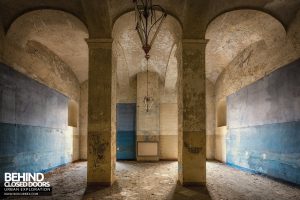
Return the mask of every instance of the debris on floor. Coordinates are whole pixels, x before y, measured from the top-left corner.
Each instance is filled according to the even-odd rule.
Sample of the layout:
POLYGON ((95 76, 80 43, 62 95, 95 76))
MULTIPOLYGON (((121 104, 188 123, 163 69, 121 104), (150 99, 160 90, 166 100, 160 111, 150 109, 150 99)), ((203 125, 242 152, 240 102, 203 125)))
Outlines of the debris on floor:
POLYGON ((73 163, 55 170, 45 176, 46 180, 50 182, 53 188, 53 195, 50 197, 31 197, 25 199, 33 199, 78 200, 82 199, 87 200, 96 200, 100 199, 117 200, 162 200, 167 199, 182 200, 186 200, 200 199, 207 200, 211 199, 216 200, 273 200, 300 200, 300 188, 296 187, 273 180, 266 177, 238 170, 217 162, 207 162, 207 188, 195 187, 183 187, 177 184, 177 162, 170 162, 144 163, 132 161, 125 161, 123 162, 117 162, 117 181, 110 187, 86 189, 86 162, 79 162, 73 163))

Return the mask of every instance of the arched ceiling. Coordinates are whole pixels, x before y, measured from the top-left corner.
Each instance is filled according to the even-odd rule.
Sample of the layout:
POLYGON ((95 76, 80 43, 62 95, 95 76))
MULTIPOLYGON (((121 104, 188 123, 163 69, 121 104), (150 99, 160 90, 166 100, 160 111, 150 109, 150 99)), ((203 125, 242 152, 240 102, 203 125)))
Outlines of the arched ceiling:
MULTIPOLYGON (((114 41, 113 46, 113 50, 117 56, 117 66, 118 84, 122 87, 127 87, 131 79, 138 73, 146 70, 146 64, 147 64, 140 40, 135 28, 135 12, 130 12, 123 15, 115 22, 113 30, 113 37, 114 41)), ((167 79, 167 87, 175 87, 177 79, 177 58, 175 57, 176 45, 179 41, 181 37, 181 28, 179 23, 172 16, 168 16, 163 23, 150 51, 150 57, 148 65, 149 71, 153 71, 159 74, 160 80, 164 83, 167 79)))
POLYGON ((0 3, 0 12, 2 23, 3 21, 4 29, 7 31, 15 19, 27 12, 34 11, 32 10, 48 9, 52 9, 64 11, 72 14, 77 17, 82 21, 85 22, 85 17, 83 12, 81 0, 71 0, 73 1, 67 0, 1 0, 0 3))
MULTIPOLYGON (((300 0, 212 0, 153 0, 153 4, 158 4, 165 8, 167 12, 179 20, 183 27, 185 38, 203 38, 204 36, 207 25, 217 16, 226 12, 243 8, 244 9, 255 9, 263 11, 270 14, 279 20, 287 28, 295 16, 300 6, 300 0)), ((90 35, 93 38, 111 37, 111 32, 112 24, 123 14, 133 9, 133 4, 132 0, 85 0, 87 1, 79 0, 0 0, 0 14, 5 30, 7 30, 12 22, 19 16, 29 11, 40 9, 53 9, 62 10, 71 13, 79 18, 88 26, 90 35)))
MULTIPOLYGON (((153 4, 157 4, 161 6, 166 10, 167 10, 169 15, 177 16, 178 19, 182 19, 184 14, 184 8, 187 0, 165 0, 161 1, 157 0, 153 0, 153 4)), ((111 17, 113 22, 117 20, 120 16, 120 14, 127 13, 125 12, 131 11, 135 8, 134 7, 133 1, 129 0, 130 1, 125 1, 121 3, 120 2, 119 0, 112 0, 108 1, 110 12, 111 17)))
POLYGON ((292 42, 292 44, 300 57, 300 10, 299 10, 296 17, 295 18, 291 24, 291 26, 290 26, 288 31, 288 35, 292 42))
POLYGON ((273 17, 263 12, 254 10, 236 10, 221 15, 211 22, 207 28, 206 37, 209 41, 206 48, 206 75, 208 79, 214 83, 225 68, 236 56, 250 45, 259 41, 264 41, 268 47, 275 45, 279 41, 285 40, 286 33, 284 28, 280 22, 273 17))
POLYGON ((45 46, 62 59, 70 67, 77 77, 80 83, 88 79, 88 48, 85 39, 88 38, 88 32, 84 24, 77 18, 72 15, 62 11, 52 10, 37 10, 25 14, 15 20, 8 31, 7 35, 7 39, 20 47, 25 48, 28 42, 35 41, 45 46))
MULTIPOLYGON (((90 38, 110 38, 112 35, 112 28, 114 23, 125 13, 133 9, 134 6, 132 0, 89 0, 87 1, 78 0, 0 0, 0 20, 5 32, 11 32, 10 26, 15 26, 14 20, 18 21, 23 14, 31 11, 43 9, 51 9, 63 11, 71 14, 69 15, 65 13, 63 17, 67 17, 68 21, 62 18, 56 17, 50 23, 36 23, 36 25, 56 27, 52 25, 56 23, 62 27, 61 32, 65 32, 64 28, 69 27, 68 31, 75 33, 76 31, 87 37, 87 32, 83 24, 87 25, 90 38), (64 24, 67 21, 68 25, 64 24), (70 29, 73 25, 73 30, 70 29)), ((207 0, 203 1, 197 0, 153 0, 153 3, 161 5, 169 14, 177 19, 183 29, 183 38, 189 38, 194 39, 199 38, 203 39, 206 31, 207 26, 213 24, 219 17, 223 13, 239 9, 251 9, 260 10, 271 15, 282 23, 285 28, 288 29, 296 14, 300 7, 300 0, 294 0, 207 0)), ((39 33, 34 33, 37 37, 40 43, 48 47, 71 66, 81 83, 87 76, 87 67, 83 72, 79 66, 84 64, 76 61, 76 57, 82 56, 77 54, 80 51, 73 51, 74 55, 72 53, 68 55, 63 53, 69 52, 73 52, 68 50, 64 52, 62 47, 65 42, 62 38, 57 48, 51 40, 55 36, 65 38, 65 35, 60 35, 56 32, 52 32, 54 36, 48 41, 39 37, 39 33)), ((210 80, 215 80, 225 64, 230 62, 231 57, 248 45, 258 40, 262 37, 266 38, 266 36, 251 34, 251 30, 244 33, 250 36, 246 40, 242 40, 242 46, 237 48, 234 46, 236 42, 231 39, 232 43, 228 47, 235 49, 235 51, 226 52, 222 58, 225 62, 216 63, 216 70, 208 72, 210 80)), ((66 44, 67 49, 74 44, 74 50, 85 42, 81 42, 72 44, 66 44)), ((37 30, 38 26, 32 27, 33 24, 27 23, 27 32, 32 28, 37 30)), ((234 35, 238 37, 242 30, 235 30, 234 35)), ((130 61, 126 61, 126 56, 122 59, 130 66, 130 61)), ((258 28, 252 24, 248 21, 253 28, 258 28)), ((233 20, 237 24, 238 18, 233 20)), ((156 66, 153 60, 155 67, 159 67, 159 62, 156 66)), ((84 53, 87 47, 83 47, 84 53)), ((22 32, 15 29, 15 32, 22 32)), ((213 68, 208 67, 208 71, 213 68)), ((24 28, 19 26, 19 29, 24 28)), ((238 25, 232 25, 238 27, 238 25)))

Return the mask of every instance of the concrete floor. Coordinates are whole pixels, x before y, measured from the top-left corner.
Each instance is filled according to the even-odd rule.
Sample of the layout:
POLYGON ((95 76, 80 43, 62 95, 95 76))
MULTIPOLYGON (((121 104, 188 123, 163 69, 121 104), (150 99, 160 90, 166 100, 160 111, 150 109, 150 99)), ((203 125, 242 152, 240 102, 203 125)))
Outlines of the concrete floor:
POLYGON ((60 199, 69 200, 84 199, 88 200, 105 199, 111 199, 115 200, 122 199, 152 200, 169 199, 183 200, 188 199, 239 200, 247 199, 252 200, 275 200, 300 200, 300 188, 291 186, 262 176, 252 174, 234 169, 223 164, 215 162, 207 162, 207 190, 199 187, 182 187, 176 184, 177 176, 177 162, 142 163, 132 162, 117 162, 117 175, 118 181, 110 188, 90 188, 86 191, 86 162, 80 162, 74 163, 56 170, 46 176, 47 181, 49 181, 53 187, 53 197, 25 198, 28 199, 60 199))

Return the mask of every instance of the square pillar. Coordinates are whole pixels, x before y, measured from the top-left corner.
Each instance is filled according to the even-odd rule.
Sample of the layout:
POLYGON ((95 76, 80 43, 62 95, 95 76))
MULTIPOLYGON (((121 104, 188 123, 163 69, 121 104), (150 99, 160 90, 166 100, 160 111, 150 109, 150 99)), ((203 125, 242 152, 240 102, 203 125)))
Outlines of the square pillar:
POLYGON ((205 54, 206 40, 182 40, 182 68, 179 69, 179 79, 178 83, 179 89, 178 101, 179 111, 179 131, 178 176, 179 180, 182 185, 196 185, 205 186, 206 182, 206 118, 205 83, 205 54))
POLYGON ((88 39, 87 41, 89 48, 89 68, 88 91, 88 152, 87 158, 88 162, 87 169, 87 184, 92 185, 111 186, 115 179, 116 151, 116 71, 112 63, 112 39, 88 39))

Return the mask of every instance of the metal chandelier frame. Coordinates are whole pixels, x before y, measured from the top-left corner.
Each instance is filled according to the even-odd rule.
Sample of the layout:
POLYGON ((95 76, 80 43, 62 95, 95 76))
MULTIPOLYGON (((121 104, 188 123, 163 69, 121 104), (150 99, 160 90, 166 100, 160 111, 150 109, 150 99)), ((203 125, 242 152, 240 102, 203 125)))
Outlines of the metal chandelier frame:
POLYGON ((142 47, 145 53, 145 57, 148 61, 149 57, 150 59, 149 52, 157 35, 160 30, 161 26, 163 22, 167 16, 166 12, 161 6, 152 4, 152 0, 132 0, 135 4, 135 9, 136 29, 137 31, 142 44, 142 47), (153 35, 151 39, 150 37, 153 31, 155 31, 153 35), (156 30, 154 29, 157 24, 158 26, 156 30))
POLYGON ((148 72, 148 62, 150 57, 149 53, 153 44, 154 41, 161 28, 161 26, 167 15, 166 11, 160 6, 158 5, 153 5, 152 0, 133 0, 133 1, 135 5, 135 11, 136 29, 138 33, 140 40, 142 44, 142 49, 144 50, 147 63, 147 93, 143 100, 145 107, 146 112, 150 111, 152 107, 154 102, 154 98, 150 96, 149 95, 148 87, 149 83, 148 72), (155 31, 155 29, 156 25, 157 27, 155 31))

